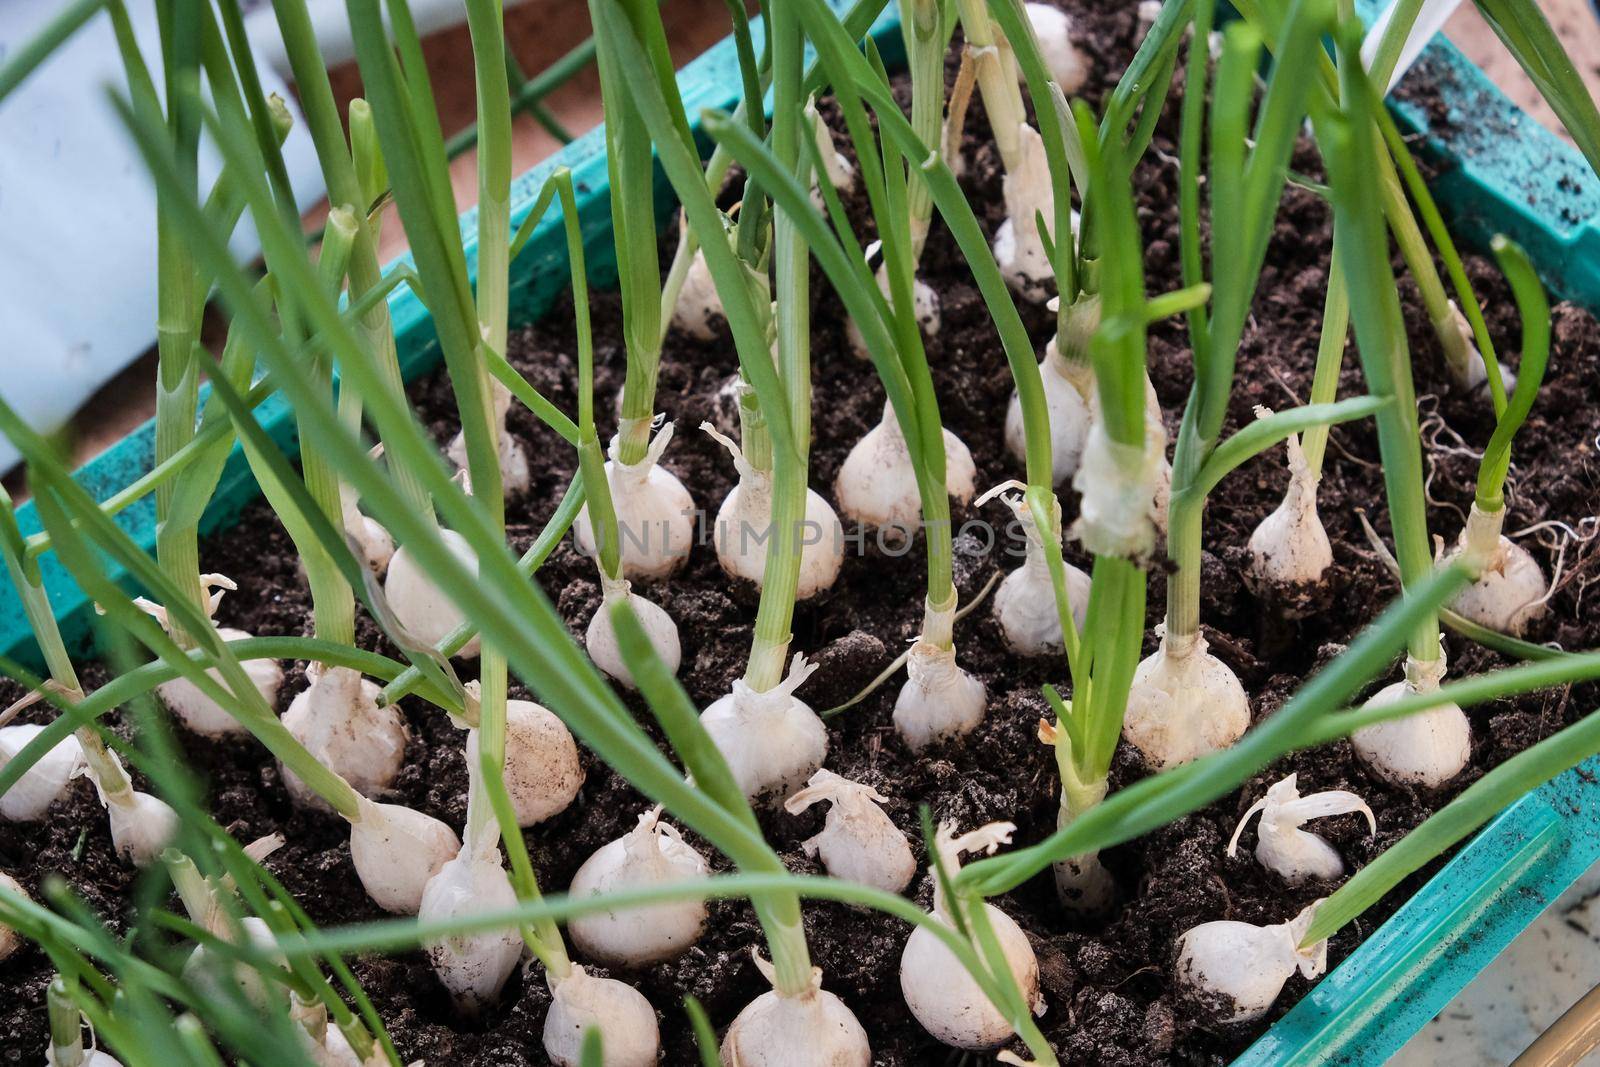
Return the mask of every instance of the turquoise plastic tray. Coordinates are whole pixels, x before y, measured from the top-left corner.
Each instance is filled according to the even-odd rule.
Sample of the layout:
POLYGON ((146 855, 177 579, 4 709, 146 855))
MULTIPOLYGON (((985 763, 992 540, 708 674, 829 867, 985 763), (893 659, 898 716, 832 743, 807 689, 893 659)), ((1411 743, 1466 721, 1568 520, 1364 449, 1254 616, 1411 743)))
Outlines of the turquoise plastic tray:
MULTIPOLYGON (((1239 1059, 1240 1064, 1380 1063, 1431 1018, 1552 900, 1600 856, 1600 835, 1593 832, 1600 807, 1591 789, 1600 761, 1592 761, 1510 807, 1459 852, 1449 864, 1239 1059)), ((1482 246, 1495 231, 1511 234, 1528 249, 1553 291, 1600 308, 1600 187, 1579 155, 1513 107, 1472 64, 1441 39, 1431 46, 1419 64, 1420 74, 1439 86, 1451 115, 1479 117, 1495 134, 1461 145, 1429 128, 1425 111, 1403 103, 1395 109, 1409 132, 1424 134, 1425 152, 1443 169, 1435 188, 1457 234, 1482 246)), ((514 223, 521 222, 541 184, 558 164, 573 171, 593 284, 615 284, 615 263, 610 247, 608 187, 602 131, 593 131, 518 179, 512 192, 514 223)), ((513 322, 528 322, 540 315, 566 286, 566 256, 559 221, 543 223, 512 268, 513 322)), ((691 117, 708 107, 730 107, 738 97, 739 78, 733 44, 725 40, 685 67, 678 78, 691 117)), ((83 468, 77 478, 100 500, 111 495, 151 468, 154 426, 145 425, 83 468)), ((389 302, 402 365, 407 378, 425 373, 440 357, 427 311, 407 290, 389 302)), ((81 654, 90 654, 92 605, 51 557, 42 560, 51 600, 68 641, 81 654)), ((236 448, 203 524, 204 533, 226 528, 260 492, 236 448)), ((14 591, 0 588, 0 653, 37 664, 39 656, 14 591)), ((277 443, 295 449, 294 423, 283 401, 271 397, 258 410, 258 418, 277 443)), ((118 521, 148 551, 156 541, 153 501, 126 509, 118 521)), ((888 61, 902 54, 897 24, 887 16, 873 28, 888 61)), ((460 222, 475 269, 475 212, 468 211, 460 222)), ((25 532, 39 529, 31 504, 18 515, 25 532)), ((662 220, 672 205, 664 181, 657 188, 662 220)))

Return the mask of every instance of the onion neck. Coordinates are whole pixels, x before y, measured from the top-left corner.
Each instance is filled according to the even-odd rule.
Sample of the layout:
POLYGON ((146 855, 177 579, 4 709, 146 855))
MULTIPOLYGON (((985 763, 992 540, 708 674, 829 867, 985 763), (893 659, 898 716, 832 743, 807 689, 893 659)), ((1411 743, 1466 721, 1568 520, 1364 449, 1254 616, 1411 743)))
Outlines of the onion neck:
POLYGON ((931 596, 925 600, 924 616, 919 640, 945 650, 953 650, 953 627, 958 605, 958 594, 952 585, 945 597, 936 603, 931 596))
POLYGON ((1060 824, 1065 825, 1091 810, 1103 801, 1108 791, 1107 777, 1087 778, 1081 775, 1065 744, 1057 746, 1058 764, 1062 781, 1062 791, 1060 801, 1060 824))
POLYGON ((1462 537, 1462 560, 1476 578, 1495 565, 1503 555, 1501 534, 1505 516, 1504 506, 1494 510, 1484 510, 1475 501, 1471 506, 1468 518, 1462 537))
POLYGON ((1447 663, 1442 649, 1435 660, 1419 660, 1408 654, 1405 667, 1405 682, 1408 690, 1413 693, 1422 694, 1432 693, 1438 690, 1445 676, 1447 663))
POLYGON ((1101 297, 1096 293, 1083 291, 1058 315, 1058 329, 1055 341, 1046 354, 1055 353, 1062 375, 1072 380, 1067 368, 1081 368, 1077 374, 1091 374, 1089 345, 1101 322, 1101 297))
POLYGON ((625 386, 624 412, 619 420, 614 456, 619 465, 634 466, 646 459, 654 418, 653 412, 647 409, 638 414, 628 414, 627 386, 625 386))
POLYGON ((1200 618, 1200 593, 1203 498, 1187 493, 1174 492, 1170 500, 1168 522, 1168 555, 1172 568, 1167 577, 1166 635, 1169 645, 1198 634, 1200 618))
POLYGON ((959 0, 960 20, 967 44, 975 61, 980 92, 989 117, 996 147, 1008 172, 1019 166, 1021 154, 1020 126, 1026 120, 1014 64, 1008 49, 1004 51, 983 0, 959 0))

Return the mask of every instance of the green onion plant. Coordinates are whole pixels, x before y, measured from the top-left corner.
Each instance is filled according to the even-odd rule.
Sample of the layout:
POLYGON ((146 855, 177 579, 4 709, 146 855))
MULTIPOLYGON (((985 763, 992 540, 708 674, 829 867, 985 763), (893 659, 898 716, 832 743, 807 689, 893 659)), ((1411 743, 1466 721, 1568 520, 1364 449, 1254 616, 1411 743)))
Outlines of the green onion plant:
MULTIPOLYGON (((913 103, 905 115, 868 31, 884 0, 766 4, 760 24, 730 5, 743 100, 698 117, 714 146, 705 160, 677 86, 655 0, 589 0, 594 37, 559 66, 599 65, 626 367, 615 438, 602 450, 587 260, 574 175, 552 169, 519 222, 512 201, 511 124, 552 82, 526 78, 507 51, 502 0, 467 0, 477 104, 478 211, 470 233, 460 229, 441 130, 422 44, 406 0, 346 0, 365 96, 339 115, 304 0, 273 0, 332 205, 313 250, 294 208, 280 151, 288 112, 260 89, 236 0, 161 0, 161 71, 145 66, 121 0, 72 3, 0 69, 0 98, 104 6, 126 63, 127 86, 107 96, 155 181, 159 286, 157 452, 152 470, 103 502, 79 485, 52 446, 0 398, 0 430, 20 448, 42 530, 28 536, 0 493, 0 550, 45 670, 4 662, 40 721, 0 726, 0 817, 44 818, 81 760, 106 806, 114 849, 139 867, 128 924, 115 933, 57 878, 0 881, 0 929, 38 945, 49 965, 50 1056, 56 1064, 403 1061, 347 961, 362 953, 423 949, 462 1015, 488 1012, 526 951, 552 992, 543 1048, 559 1067, 656 1062, 662 1042, 655 1007, 629 983, 594 971, 671 959, 703 934, 710 899, 748 900, 765 942, 755 961, 771 985, 716 1034, 693 996, 684 1005, 701 1061, 871 1063, 870 1035, 812 962, 803 899, 869 907, 910 929, 900 964, 905 1007, 935 1039, 971 1051, 1019 1040, 1034 1064, 1060 1062, 1043 1028, 1039 959, 1001 897, 1051 868, 1064 909, 1079 916, 1120 906, 1102 852, 1218 802, 1292 752, 1348 738, 1379 775, 1409 786, 1443 786, 1466 764, 1470 709, 1535 689, 1600 677, 1600 653, 1562 653, 1520 640, 1551 594, 1537 563, 1503 535, 1512 446, 1537 397, 1551 353, 1550 307, 1527 254, 1503 237, 1492 245, 1523 320, 1518 375, 1505 378, 1457 249, 1379 95, 1421 4, 1402 6, 1365 69, 1349 0, 1240 0, 1212 69, 1213 0, 1170 0, 1096 117, 1051 21, 1013 0, 901 0, 913 103), (1016 390, 1006 432, 1023 477, 998 487, 1028 536, 1028 558, 996 595, 1003 637, 1015 654, 1063 653, 1065 683, 1045 688, 1061 795, 1054 831, 1001 854, 1017 827, 920 820, 933 908, 905 896, 917 859, 873 790, 826 771, 830 733, 796 691, 817 668, 794 645, 796 603, 833 585, 844 548, 838 516, 807 483, 812 442, 812 263, 834 288, 887 396, 883 422, 850 453, 834 491, 845 517, 922 533, 928 561, 923 620, 893 712, 900 742, 915 751, 973 730, 985 714, 985 685, 957 665, 952 499, 971 499, 973 461, 939 414, 917 266, 933 226, 948 229, 982 297, 1016 390), (1244 689, 1201 636, 1200 564, 1207 494, 1241 464, 1287 442, 1290 492, 1250 541, 1251 582, 1264 601, 1293 616, 1331 562, 1314 499, 1331 425, 1374 417, 1402 594, 1253 730, 1244 689), (739 428, 705 426, 733 455, 740 482, 719 509, 715 545, 727 574, 760 587, 746 665, 730 691, 701 712, 680 683, 677 625, 629 582, 670 577, 689 548, 692 500, 658 461, 672 433, 655 406, 667 331, 724 320, 739 362, 739 428), (1311 118, 1336 224, 1310 402, 1225 433, 1237 362, 1298 136, 1311 118), (198 733, 238 732, 260 741, 308 818, 343 818, 357 877, 388 919, 322 930, 266 868, 282 837, 241 844, 214 821, 169 717, 198 733), (1395 240, 1454 370, 1483 367, 1495 420, 1462 539, 1436 560, 1428 547, 1420 433, 1390 240, 1395 240), (301 560, 314 607, 311 636, 254 637, 213 622, 226 578, 201 571, 199 528, 236 441, 301 560), (533 387, 511 361, 512 266, 558 204, 572 291, 577 407, 569 414, 533 387), (585 778, 579 743, 648 800, 637 829, 595 851, 563 893, 544 894, 523 830, 572 804, 585 778), (876 829, 894 872, 882 879, 791 874, 763 828, 766 807, 804 808, 821 798, 876 829), (463 729, 469 779, 464 827, 379 798, 404 761, 404 698, 463 729), (1187 88, 1178 110, 1182 289, 1148 293, 1135 187, 1181 61, 1187 88), (404 395, 388 298, 405 288, 431 312, 462 433, 441 453, 404 395), (551 518, 519 558, 506 545, 506 499, 529 472, 505 419, 516 402, 574 450, 576 470, 551 518), (991 243, 955 175, 966 95, 981 90, 1005 171, 1006 224, 991 243), (1147 369, 1148 325, 1185 315, 1196 370, 1171 461, 1147 369), (47 553, 95 601, 108 680, 91 693, 61 636, 42 574, 47 553), (603 597, 580 646, 535 578, 569 531, 598 565, 603 597), (1446 682, 1439 620, 1528 663, 1446 682), (1164 523, 1168 612, 1157 653, 1142 663, 1147 584, 1164 523), (393 199, 415 262, 384 273, 376 259, 380 210, 393 199), (682 211, 678 244, 664 273, 657 244, 656 165, 682 211), (288 403, 301 441, 297 466, 253 414, 270 395, 288 403), (1058 294, 1056 333, 1040 361, 1016 301, 1058 294), (148 495, 161 522, 153 558, 116 521, 148 495), (1369 395, 1336 398, 1346 336, 1353 328, 1369 395), (1154 772, 1110 793, 1111 764, 1125 737, 1154 772), (200 310, 213 294, 229 319, 219 358, 199 345, 200 310), (247 212, 264 248, 260 268, 235 264, 228 239, 247 212), (277 715, 282 660, 306 661, 310 685, 277 715), (399 660, 357 646, 358 603, 399 652, 399 660), (855 154, 850 174, 818 110, 830 93, 855 154), (216 144, 224 165, 213 189, 198 184, 200 139, 216 144), (967 51, 948 102, 943 63, 957 23, 967 51), (1359 699, 1404 650, 1407 680, 1359 699), (1067 530, 1056 488, 1071 474, 1079 520, 1067 530), (1093 558, 1087 575, 1062 558, 1068 535, 1093 558), (743 171, 738 207, 718 206, 733 166, 743 171), (862 242, 857 192, 879 247, 862 242)), ((1600 750, 1593 714, 1492 769, 1318 904, 1266 927, 1218 919, 1178 938, 1173 982, 1247 1018, 1270 1009, 1290 971, 1319 975, 1330 936, 1517 797, 1600 750)), ((1600 122, 1541 16, 1478 2, 1594 159, 1600 122)))

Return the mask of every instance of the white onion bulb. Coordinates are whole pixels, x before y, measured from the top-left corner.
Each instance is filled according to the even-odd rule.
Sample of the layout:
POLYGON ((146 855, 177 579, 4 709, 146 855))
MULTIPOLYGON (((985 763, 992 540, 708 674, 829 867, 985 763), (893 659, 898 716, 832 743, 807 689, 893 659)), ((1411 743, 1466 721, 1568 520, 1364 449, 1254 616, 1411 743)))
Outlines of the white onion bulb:
POLYGON ((625 597, 652 647, 671 673, 676 674, 681 662, 681 646, 677 625, 663 608, 631 590, 631 584, 626 580, 612 580, 601 573, 602 603, 589 622, 585 635, 586 649, 592 661, 609 676, 628 689, 637 688, 631 671, 622 654, 611 613, 611 606, 625 597))
MULTIPOLYGON (((1358 755, 1381 777, 1390 783, 1438 788, 1464 770, 1471 755, 1471 727, 1460 706, 1446 702, 1437 707, 1398 719, 1356 729, 1350 739, 1358 755)), ((1381 707, 1416 693, 1436 692, 1445 672, 1445 658, 1442 651, 1438 659, 1428 664, 1407 658, 1405 679, 1385 687, 1366 702, 1365 708, 1381 707)))
POLYGON ((1192 928, 1181 936, 1176 971, 1179 983, 1200 994, 1225 997, 1232 1005, 1232 1012, 1219 1018, 1218 1022, 1242 1022, 1259 1018, 1269 1010, 1287 980, 1297 970, 1307 979, 1319 976, 1326 969, 1327 943, 1325 939, 1305 949, 1299 945, 1311 922, 1320 899, 1287 923, 1264 927, 1237 921, 1212 921, 1192 928))
MULTIPOLYGON (((230 712, 208 696, 186 678, 179 677, 160 684, 156 689, 165 706, 193 732, 205 736, 245 735, 249 732, 230 712)), ((283 678, 282 668, 275 660, 245 660, 240 666, 269 707, 274 707, 283 678)), ((201 574, 199 582, 208 595, 205 609, 208 617, 213 616, 225 592, 237 590, 237 584, 221 574, 201 574)), ((166 608, 139 596, 133 602, 156 619, 170 633, 172 628, 166 608)), ((251 638, 249 633, 234 628, 218 627, 216 633, 223 642, 231 642, 251 638)), ((207 672, 208 677, 225 691, 229 691, 220 671, 214 668, 207 672)))
POLYGON ((360 511, 356 491, 347 484, 341 484, 342 523, 344 531, 348 537, 354 540, 361 551, 362 557, 373 573, 380 576, 385 573, 395 550, 395 545, 392 537, 385 528, 374 519, 360 511))
POLYGON ((427 882, 460 851, 460 841, 446 824, 421 812, 400 805, 376 803, 362 799, 358 817, 351 822, 351 855, 357 874, 370 897, 383 909, 400 914, 415 914, 420 906, 427 882))
MULTIPOLYGON (((722 1042, 720 1058, 725 1067, 870 1067, 871 1055, 868 1037, 853 1013, 836 995, 821 989, 822 971, 813 967, 810 987, 800 995, 787 996, 774 989, 760 995, 742 1010, 729 1027, 722 1042)), ((756 964, 769 982, 775 977, 772 966, 756 954, 756 964)))
POLYGON ((89 777, 107 814, 113 846, 118 855, 141 868, 152 864, 176 837, 180 825, 177 813, 162 799, 129 786, 119 758, 111 750, 104 750, 103 757, 110 765, 107 769, 117 776, 110 789, 95 770, 93 763, 86 763, 80 772, 89 777))
MULTIPOLYGON (((939 333, 941 326, 941 304, 937 293, 919 278, 914 277, 912 290, 913 298, 913 313, 923 336, 931 338, 939 333)), ((863 360, 871 359, 864 336, 853 318, 846 321, 846 338, 853 354, 863 360)), ((875 273, 876 282, 881 293, 892 305, 891 286, 886 264, 881 264, 875 273)), ((865 257, 870 260, 881 245, 881 241, 869 244, 864 252, 865 257)))
MULTIPOLYGON (((103 1051, 96 1049, 89 1049, 78 1052, 80 1057, 72 1067, 122 1067, 121 1061, 103 1051)), ((64 1062, 56 1056, 54 1048, 46 1050, 46 1067, 65 1067, 64 1062)))
POLYGON ((916 873, 916 864, 907 839, 879 805, 888 801, 874 789, 824 769, 815 772, 807 786, 786 799, 784 808, 795 815, 824 800, 830 804, 821 832, 801 843, 807 856, 819 856, 829 875, 894 893, 902 892, 916 873))
MULTIPOLYGON (((506 701, 505 762, 502 775, 520 827, 529 827, 553 817, 569 807, 584 784, 585 777, 576 743, 567 727, 557 715, 535 702, 513 699, 506 701)), ((476 729, 468 732, 466 755, 469 765, 476 768, 479 758, 479 738, 476 729)))
POLYGON ((1046 300, 1054 286, 1054 271, 1040 234, 1038 219, 1041 215, 1047 226, 1054 226, 1054 194, 1048 160, 1041 136, 1024 121, 1019 128, 1019 164, 1004 175, 1003 194, 1008 216, 996 232, 993 243, 994 257, 1009 285, 1026 299, 1038 303, 1046 300))
MULTIPOLYGON (((231 995, 220 983, 231 980, 238 992, 248 1003, 263 1011, 270 1010, 281 995, 278 983, 271 981, 250 965, 241 962, 231 963, 219 952, 212 952, 203 944, 196 947, 184 964, 181 973, 184 983, 195 988, 207 1000, 224 1000, 231 995)), ((257 916, 245 916, 238 920, 239 928, 235 928, 219 908, 204 918, 203 924, 215 937, 237 944, 241 935, 251 948, 270 953, 277 966, 287 969, 287 963, 278 951, 276 938, 268 924, 257 916)))
POLYGON ((770 797, 781 802, 822 767, 828 748, 827 732, 819 716, 806 704, 794 696, 794 692, 817 668, 796 652, 787 678, 768 691, 755 692, 741 679, 734 680, 731 693, 718 699, 701 714, 701 722, 728 764, 738 786, 747 798, 770 797))
POLYGON ((1550 588, 1539 564, 1528 551, 1501 534, 1505 511, 1483 512, 1474 501, 1457 546, 1446 558, 1447 562, 1464 561, 1476 572, 1475 580, 1452 598, 1450 606, 1454 611, 1483 626, 1515 636, 1523 635, 1530 624, 1546 610, 1550 588))
MULTIPOLYGON (((515 926, 448 936, 426 945, 433 968, 461 1011, 474 1016, 498 1000, 502 987, 522 955, 523 942, 515 926)), ((517 896, 501 863, 500 850, 492 845, 462 848, 457 856, 445 863, 425 885, 417 913, 421 922, 440 921, 508 910, 517 906, 517 896)))
POLYGON ((1250 726, 1250 705, 1244 689, 1231 668, 1209 653, 1205 639, 1197 633, 1180 639, 1163 632, 1157 651, 1141 662, 1134 675, 1124 719, 1123 737, 1138 749, 1153 769, 1167 768, 1233 745, 1250 726))
MULTIPOLYGON (((336 1027, 329 1027, 326 1031, 323 1041, 311 1051, 316 1067, 363 1067, 362 1062, 342 1031, 336 1027)), ((375 1049, 374 1062, 381 1053, 381 1049, 375 1049)))
MULTIPOLYGON (((633 465, 619 462, 619 439, 613 438, 605 468, 616 515, 623 578, 645 580, 663 578, 677 571, 687 559, 692 544, 694 505, 692 497, 676 476, 658 463, 673 434, 673 423, 665 423, 648 446, 645 457, 633 465)), ((573 531, 578 550, 594 558, 598 552, 587 504, 574 522, 573 531)))
MULTIPOLYGON (((505 422, 512 396, 504 385, 496 381, 491 384, 494 417, 493 424, 496 430, 497 454, 504 494, 509 497, 519 496, 527 492, 531 484, 530 468, 525 450, 506 428, 505 422)), ((461 471, 469 470, 468 457, 464 431, 458 431, 447 447, 447 457, 461 471)))
POLYGON ((1356 794, 1342 790, 1333 790, 1302 796, 1297 789, 1297 774, 1292 773, 1268 788, 1267 793, 1246 811, 1237 825, 1226 852, 1230 857, 1236 854, 1239 837, 1253 815, 1261 814, 1255 856, 1262 865, 1280 875, 1292 886, 1314 879, 1331 880, 1343 876, 1344 865, 1337 851, 1320 835, 1301 829, 1303 824, 1312 819, 1359 811, 1366 816, 1371 833, 1376 833, 1376 818, 1369 806, 1356 794))
MULTIPOLYGON (((1259 589, 1304 587, 1318 584, 1334 561, 1331 544, 1317 511, 1317 490, 1320 476, 1311 470, 1296 434, 1292 434, 1286 439, 1289 473, 1289 481, 1282 503, 1256 527, 1248 542, 1251 559, 1248 574, 1259 589)), ((1271 414, 1265 407, 1257 406, 1256 415, 1263 418, 1271 414)))
POLYGON ((711 341, 716 335, 714 323, 725 316, 723 305, 704 257, 703 249, 697 248, 686 271, 671 317, 671 325, 700 341, 711 341))
MULTIPOLYGON (((700 938, 708 914, 703 900, 686 899, 653 905, 575 916, 567 923, 574 945, 586 955, 605 964, 635 967, 674 958, 700 938)), ((636 828, 623 837, 607 843, 587 859, 574 876, 568 894, 573 897, 600 896, 620 890, 637 889, 708 878, 710 868, 705 858, 684 840, 677 829, 660 821, 660 807, 642 815, 636 828)))
POLYGON ((930 744, 969 733, 982 722, 986 707, 986 692, 982 682, 958 666, 954 649, 920 639, 913 645, 907 661, 907 678, 896 699, 893 721, 898 733, 912 751, 918 751, 930 744))
MULTIPOLYGON (((346 780, 357 791, 368 796, 378 796, 391 786, 403 763, 408 732, 397 707, 378 705, 381 688, 354 669, 313 663, 307 669, 308 687, 296 696, 281 720, 290 733, 324 765, 346 780)), ((310 790, 293 771, 280 763, 281 772, 290 797, 303 806, 326 811, 327 803, 310 790)))
MULTIPOLYGON (((84 756, 76 736, 68 735, 37 760, 0 798, 0 816, 11 821, 33 821, 43 818, 51 804, 64 795, 70 780, 81 765, 84 756)), ((18 724, 0 728, 0 769, 9 763, 45 727, 33 724, 18 724)))
MULTIPOLYGON (((243 736, 250 732, 236 718, 186 678, 179 677, 160 684, 157 691, 164 705, 192 732, 206 737, 243 736)), ((269 707, 274 706, 285 673, 277 660, 253 659, 242 662, 241 666, 269 707)), ((218 636, 226 643, 251 638, 251 633, 231 627, 217 627, 218 636)), ((206 673, 226 691, 227 685, 218 669, 213 668, 206 673)))
MULTIPOLYGON (((732 457, 740 479, 719 508, 713 530, 713 541, 722 567, 727 574, 762 585, 768 549, 774 531, 772 521, 772 475, 757 469, 747 461, 740 446, 706 422, 700 428, 724 446, 732 457)), ((837 578, 844 556, 844 530, 832 506, 814 490, 806 489, 806 512, 800 534, 802 544, 796 598, 803 601, 831 587, 837 578)))
POLYGON ((1141 0, 1137 8, 1137 14, 1139 25, 1137 37, 1142 42, 1159 17, 1162 8, 1163 0, 1141 0))
MULTIPOLYGON (((1059 501, 1053 501, 1055 527, 1047 544, 1022 493, 1027 489, 1021 482, 1010 481, 993 488, 976 502, 980 505, 995 496, 1009 507, 1025 538, 1024 564, 1007 575, 994 595, 992 609, 1007 647, 1016 655, 1035 656, 1061 652, 1065 641, 1046 552, 1061 556, 1059 501)), ((1068 600, 1075 625, 1081 629, 1085 622, 1091 585, 1090 576, 1072 564, 1062 561, 1068 600)))
POLYGON ((1029 2, 1024 7, 1049 74, 1066 96, 1071 96, 1079 91, 1087 81, 1090 68, 1089 60, 1074 46, 1071 37, 1071 21, 1065 13, 1047 3, 1029 2))
MULTIPOLYGON (((912 933, 903 952, 900 967, 900 986, 909 1010, 926 1031, 944 1044, 971 1051, 995 1048, 1015 1034, 1010 1020, 994 1005, 938 936, 919 925, 912 933)), ((1025 933, 1011 918, 994 906, 984 903, 985 914, 1000 945, 1014 979, 1036 1016, 1044 1010, 1037 959, 1025 933)), ((957 838, 952 823, 941 824, 934 838, 943 865, 952 877, 959 870, 961 852, 994 852, 1001 843, 1008 843, 1015 828, 1010 822, 990 823, 957 838)), ((946 925, 955 925, 939 882, 935 880, 933 917, 946 925)))
MULTIPOLYGON (((841 467, 835 483, 835 495, 842 516, 869 528, 896 527, 910 531, 921 525, 921 502, 909 449, 892 407, 886 402, 882 420, 853 447, 841 467)), ((976 469, 968 447, 948 429, 942 431, 946 455, 946 489, 950 496, 963 506, 973 498, 976 469)))
MULTIPOLYGON (((464 615, 452 601, 441 592, 423 567, 416 561, 403 543, 391 558, 384 586, 384 593, 389 609, 414 640, 424 645, 436 645, 455 630, 464 620, 464 615)), ((441 529, 437 532, 452 555, 476 576, 478 569, 476 555, 465 537, 453 530, 441 529)), ((474 636, 457 654, 469 658, 477 655, 481 647, 479 638, 474 636)))
POLYGON ((593 1027, 601 1032, 603 1050, 602 1067, 655 1067, 659 1053, 659 1028, 653 1008, 637 990, 621 981, 589 975, 583 967, 574 965, 566 977, 550 980, 553 998, 543 1030, 543 1046, 554 1067, 580 1067, 584 1034, 593 1027))
MULTIPOLYGON (((855 177, 854 167, 848 159, 836 149, 829 126, 818 117, 813 105, 807 104, 807 118, 813 125, 816 142, 828 181, 843 197, 853 189, 855 177)), ((821 197, 814 195, 813 200, 822 208, 821 197)))
MULTIPOLYGON (((4 923, 0 923, 0 961, 7 959, 22 947, 23 939, 17 931, 4 923)), ((0 871, 0 888, 25 900, 31 899, 18 881, 7 873, 0 871)))
MULTIPOLYGON (((1465 368, 1458 368, 1455 363, 1447 361, 1447 368, 1456 380, 1456 385, 1465 391, 1487 390, 1488 372, 1486 361, 1477 346, 1472 327, 1454 299, 1449 301, 1451 319, 1445 328, 1454 328, 1459 335, 1466 355, 1465 368)), ((1505 393, 1510 394, 1516 387, 1516 375, 1502 362, 1498 362, 1505 393)))
POLYGON ((304 1051, 316 1067, 363 1067, 345 1035, 338 1028, 329 1026, 327 1008, 319 1001, 304 1001, 297 995, 291 995, 290 1013, 293 1020, 301 1027, 304 1051))
MULTIPOLYGON (((1040 372, 1048 415, 1051 439, 1052 475, 1058 485, 1076 472, 1080 464, 1091 417, 1089 403, 1084 398, 1094 390, 1093 370, 1085 363, 1066 359, 1059 350, 1057 337, 1051 337, 1040 365, 1040 372)), ((1006 443, 1011 454, 1020 461, 1026 461, 1026 432, 1019 395, 1014 391, 1008 407, 1005 426, 1006 443)), ((1093 316, 1098 321, 1098 311, 1093 316)))

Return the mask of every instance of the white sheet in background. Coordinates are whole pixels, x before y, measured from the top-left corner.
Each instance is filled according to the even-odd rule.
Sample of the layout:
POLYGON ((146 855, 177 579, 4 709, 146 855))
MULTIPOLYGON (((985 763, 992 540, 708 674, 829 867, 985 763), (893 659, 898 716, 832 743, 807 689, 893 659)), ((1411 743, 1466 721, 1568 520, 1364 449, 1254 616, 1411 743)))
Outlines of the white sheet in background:
MULTIPOLYGON (((124 92, 126 84, 108 17, 99 13, 0 106, 0 394, 38 430, 55 431, 97 389, 153 344, 157 306, 154 192, 141 161, 106 98, 107 86, 124 92)), ((284 148, 289 175, 302 211, 322 198, 323 188, 313 149, 292 97, 269 63, 258 63, 264 89, 286 98, 297 121, 284 148)), ((0 0, 0 59, 30 39, 59 7, 59 0, 0 0)), ((151 0, 131 0, 129 6, 141 47, 159 85, 159 48, 151 0)), ((243 224, 232 245, 241 260, 253 258, 259 250, 253 231, 243 224)), ((200 164, 202 188, 208 188, 219 167, 215 151, 203 143, 200 164)), ((10 443, 0 436, 0 473, 12 467, 19 456, 10 443)))

